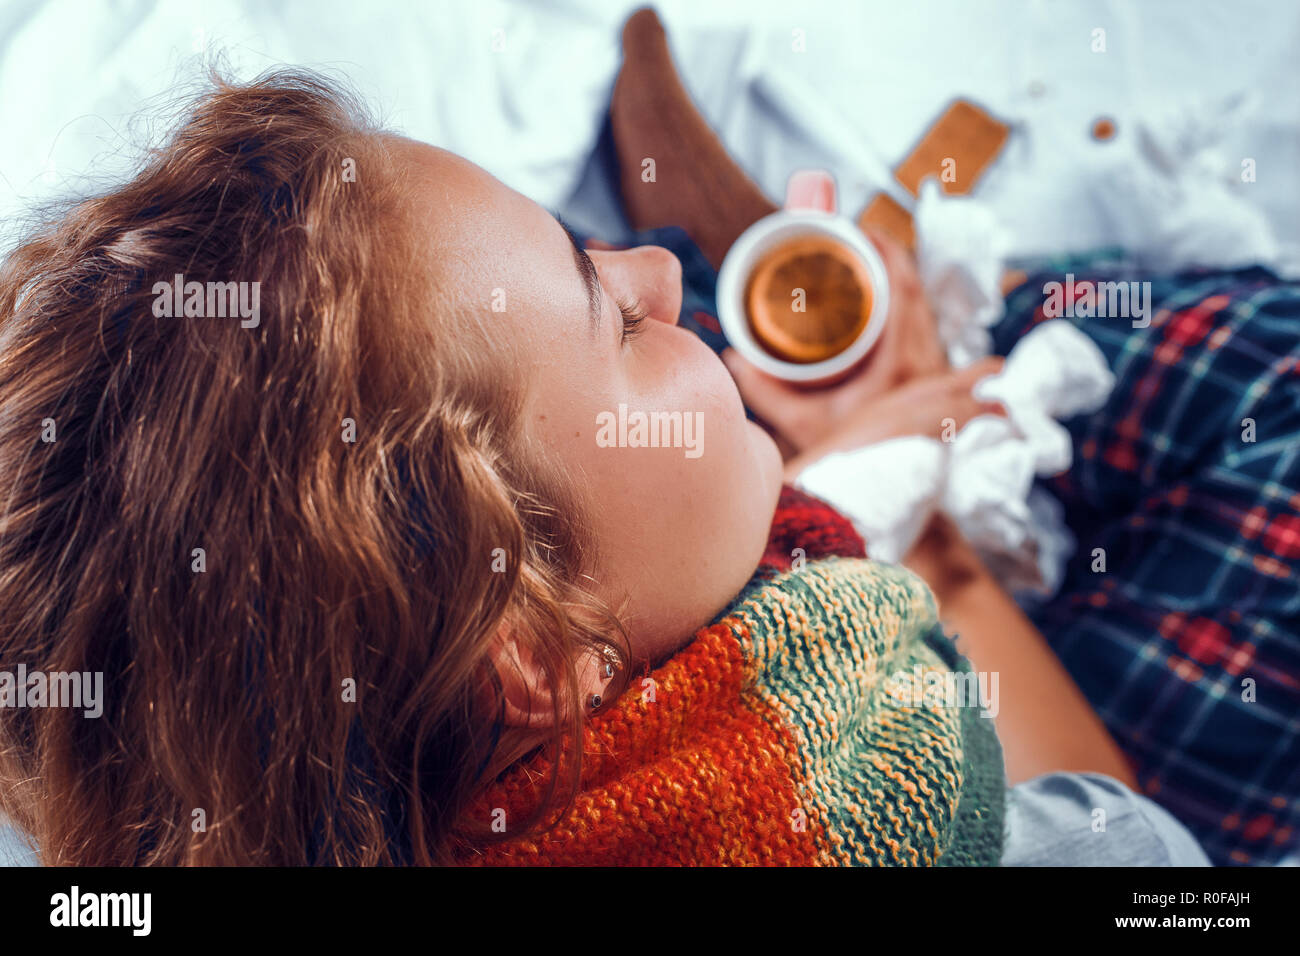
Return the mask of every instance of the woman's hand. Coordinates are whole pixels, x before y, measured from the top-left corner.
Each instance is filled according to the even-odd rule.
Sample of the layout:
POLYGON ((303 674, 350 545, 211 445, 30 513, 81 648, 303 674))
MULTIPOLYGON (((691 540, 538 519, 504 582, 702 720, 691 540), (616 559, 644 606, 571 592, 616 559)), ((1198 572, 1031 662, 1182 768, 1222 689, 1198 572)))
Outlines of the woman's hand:
POLYGON ((1000 372, 1004 360, 999 357, 987 357, 965 368, 917 378, 845 411, 827 433, 789 458, 785 468, 787 480, 793 480, 807 465, 832 452, 845 451, 894 438, 913 435, 948 441, 973 418, 983 414, 1006 415, 1000 403, 979 401, 971 393, 977 381, 1000 372))
POLYGON ((950 518, 941 511, 936 511, 923 532, 902 560, 902 564, 921 576, 935 595, 941 610, 975 582, 991 577, 973 547, 950 518))
POLYGON ((868 403, 917 378, 939 374, 948 369, 945 352, 939 340, 935 318, 925 298, 914 257, 897 242, 879 231, 870 231, 869 236, 881 253, 890 285, 890 304, 887 322, 875 347, 847 379, 823 388, 798 387, 765 374, 731 349, 722 355, 747 405, 768 423, 791 454, 801 454, 823 442, 855 418, 868 403))

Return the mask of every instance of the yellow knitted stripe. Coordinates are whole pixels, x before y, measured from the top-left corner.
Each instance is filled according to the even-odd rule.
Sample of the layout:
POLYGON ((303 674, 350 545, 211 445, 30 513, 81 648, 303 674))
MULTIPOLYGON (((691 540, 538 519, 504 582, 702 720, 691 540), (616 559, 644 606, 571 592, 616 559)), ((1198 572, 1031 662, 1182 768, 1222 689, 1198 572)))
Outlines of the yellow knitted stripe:
POLYGON ((921 581, 906 570, 865 560, 840 558, 817 562, 774 579, 732 611, 731 619, 742 626, 742 652, 753 663, 754 694, 797 741, 795 763, 809 818, 825 823, 824 842, 837 863, 912 865, 934 863, 956 812, 962 762, 960 721, 956 711, 936 704, 903 704, 887 694, 885 682, 897 671, 944 668, 941 659, 921 639, 935 623, 933 599, 921 581))

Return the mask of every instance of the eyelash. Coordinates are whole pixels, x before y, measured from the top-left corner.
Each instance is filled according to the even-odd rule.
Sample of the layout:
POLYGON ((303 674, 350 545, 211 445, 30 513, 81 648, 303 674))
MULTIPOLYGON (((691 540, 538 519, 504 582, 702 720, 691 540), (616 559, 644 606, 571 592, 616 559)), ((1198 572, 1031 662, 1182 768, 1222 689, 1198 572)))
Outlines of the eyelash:
POLYGON ((644 331, 644 323, 648 317, 638 300, 630 300, 618 299, 618 305, 623 322, 622 339, 622 344, 626 345, 631 340, 644 331))

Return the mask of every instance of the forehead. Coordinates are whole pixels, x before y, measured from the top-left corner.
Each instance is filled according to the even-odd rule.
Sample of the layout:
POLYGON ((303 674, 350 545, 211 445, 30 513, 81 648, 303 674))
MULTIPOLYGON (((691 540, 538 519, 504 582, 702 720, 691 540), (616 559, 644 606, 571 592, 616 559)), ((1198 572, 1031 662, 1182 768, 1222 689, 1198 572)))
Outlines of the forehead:
MULTIPOLYGON (((456 314, 474 316, 491 339, 527 358, 528 367, 534 370, 560 361, 555 342, 572 340, 573 331, 590 329, 590 297, 575 264, 573 247, 561 226, 546 209, 500 182, 479 166, 451 152, 408 139, 392 138, 387 146, 399 176, 400 202, 420 260, 426 264, 439 300, 455 306, 456 314)), ((565 349, 564 364, 582 366, 596 360, 584 350, 565 349)))
POLYGON ((566 304, 579 287, 572 260, 572 250, 561 226, 543 207, 505 185, 477 165, 453 153, 412 140, 393 137, 389 146, 399 172, 403 208, 417 242, 445 283, 461 286, 473 301, 487 303, 497 290, 504 290, 511 305, 566 304))
POLYGON ((535 203, 511 189, 477 165, 451 152, 408 139, 394 137, 389 148, 397 162, 413 224, 434 247, 454 246, 462 251, 479 247, 502 251, 496 240, 513 234, 517 243, 522 229, 535 237, 545 236, 544 229, 553 223, 548 213, 535 203))

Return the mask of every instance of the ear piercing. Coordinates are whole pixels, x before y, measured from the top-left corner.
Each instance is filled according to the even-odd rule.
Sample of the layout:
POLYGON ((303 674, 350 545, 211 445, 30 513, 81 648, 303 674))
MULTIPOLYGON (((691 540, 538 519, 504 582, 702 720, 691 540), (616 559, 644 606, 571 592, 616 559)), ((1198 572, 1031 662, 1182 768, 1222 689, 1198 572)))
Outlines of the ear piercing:
MULTIPOLYGON (((599 652, 603 660, 603 671, 606 682, 611 681, 615 675, 616 665, 618 661, 618 653, 608 646, 601 646, 599 652)), ((593 710, 599 708, 603 700, 602 695, 594 693, 589 695, 588 702, 589 708, 593 710)))

